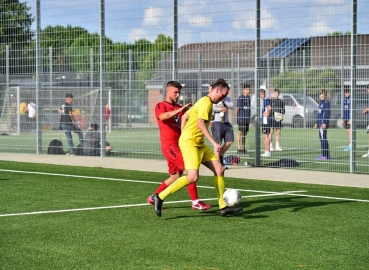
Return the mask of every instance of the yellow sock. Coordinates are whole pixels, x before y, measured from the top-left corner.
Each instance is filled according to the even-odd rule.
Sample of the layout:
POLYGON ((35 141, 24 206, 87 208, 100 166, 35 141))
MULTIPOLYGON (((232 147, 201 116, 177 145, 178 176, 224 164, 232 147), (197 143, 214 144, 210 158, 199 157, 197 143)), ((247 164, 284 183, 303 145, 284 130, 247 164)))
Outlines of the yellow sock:
POLYGON ((183 176, 179 178, 167 187, 167 188, 158 194, 159 198, 163 200, 171 194, 176 192, 189 184, 189 182, 186 176, 183 176))
POLYGON ((223 195, 225 191, 224 176, 214 176, 214 185, 218 199, 219 207, 221 209, 225 207, 226 207, 226 205, 223 198, 223 195))

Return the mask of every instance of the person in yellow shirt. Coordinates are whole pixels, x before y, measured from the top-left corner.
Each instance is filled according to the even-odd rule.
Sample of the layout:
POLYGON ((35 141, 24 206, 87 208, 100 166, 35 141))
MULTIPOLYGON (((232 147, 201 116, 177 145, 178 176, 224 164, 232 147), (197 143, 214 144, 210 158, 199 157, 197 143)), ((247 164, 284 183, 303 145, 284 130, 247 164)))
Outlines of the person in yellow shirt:
POLYGON ((199 170, 201 163, 214 173, 214 184, 218 200, 220 212, 220 216, 227 216, 242 211, 243 207, 228 207, 223 200, 223 195, 225 190, 224 177, 224 169, 217 157, 214 153, 221 150, 221 145, 217 143, 209 132, 208 127, 212 117, 212 113, 213 105, 224 99, 228 95, 229 87, 227 83, 222 79, 218 79, 213 85, 208 95, 199 99, 182 117, 181 125, 182 131, 179 141, 179 145, 184 159, 185 167, 187 174, 179 178, 164 190, 158 194, 153 194, 154 204, 154 209, 157 215, 161 218, 161 213, 163 201, 171 194, 176 192, 189 184, 197 181, 199 177, 199 170), (214 148, 214 152, 205 144, 204 136, 210 141, 214 148))

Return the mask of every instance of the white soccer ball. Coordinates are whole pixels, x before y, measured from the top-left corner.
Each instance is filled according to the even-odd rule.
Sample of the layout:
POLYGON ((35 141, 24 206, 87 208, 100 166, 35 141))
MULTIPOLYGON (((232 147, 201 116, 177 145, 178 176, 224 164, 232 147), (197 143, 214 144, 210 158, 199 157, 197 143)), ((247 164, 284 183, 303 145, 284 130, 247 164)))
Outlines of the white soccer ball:
POLYGON ((232 207, 238 205, 241 201, 241 194, 239 190, 235 189, 228 189, 224 192, 223 197, 223 198, 227 206, 232 207))

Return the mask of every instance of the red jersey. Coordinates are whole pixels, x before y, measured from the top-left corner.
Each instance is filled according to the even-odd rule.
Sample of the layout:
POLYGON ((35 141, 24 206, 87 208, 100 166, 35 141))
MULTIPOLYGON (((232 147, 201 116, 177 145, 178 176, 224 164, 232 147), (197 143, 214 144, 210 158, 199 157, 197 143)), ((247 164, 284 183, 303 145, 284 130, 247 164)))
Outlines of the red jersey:
POLYGON ((160 132, 160 139, 162 148, 166 148, 166 147, 174 144, 178 145, 178 141, 181 133, 181 127, 180 123, 183 112, 182 112, 171 118, 164 121, 159 120, 159 115, 166 112, 171 112, 176 110, 182 107, 181 105, 177 104, 172 104, 165 101, 162 101, 155 106, 155 114, 158 124, 160 132))
POLYGON ((105 119, 108 120, 109 120, 110 114, 110 110, 107 106, 105 109, 105 119))

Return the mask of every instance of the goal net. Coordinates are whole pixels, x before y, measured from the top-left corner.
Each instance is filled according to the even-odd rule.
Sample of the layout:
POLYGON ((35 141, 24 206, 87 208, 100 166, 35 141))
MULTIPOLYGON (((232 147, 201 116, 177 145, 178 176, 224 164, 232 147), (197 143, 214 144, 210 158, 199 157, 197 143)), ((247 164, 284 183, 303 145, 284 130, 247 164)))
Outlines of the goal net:
MULTIPOLYGON (((65 96, 69 93, 73 95, 73 112, 76 121, 81 129, 86 129, 92 123, 100 123, 100 115, 102 111, 100 107, 100 89, 96 88, 76 87, 43 87, 39 92, 38 100, 36 100, 36 89, 27 87, 15 86, 7 89, 2 108, 0 120, 0 133, 13 134, 19 135, 21 133, 36 131, 36 117, 37 117, 43 131, 51 131, 60 129, 60 115, 58 111, 65 102, 65 96), (41 115, 36 115, 34 108, 37 103, 41 115)), ((110 88, 103 90, 103 106, 109 101, 110 93, 110 88)))

